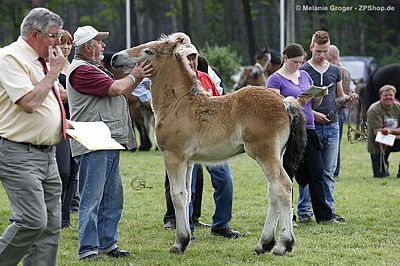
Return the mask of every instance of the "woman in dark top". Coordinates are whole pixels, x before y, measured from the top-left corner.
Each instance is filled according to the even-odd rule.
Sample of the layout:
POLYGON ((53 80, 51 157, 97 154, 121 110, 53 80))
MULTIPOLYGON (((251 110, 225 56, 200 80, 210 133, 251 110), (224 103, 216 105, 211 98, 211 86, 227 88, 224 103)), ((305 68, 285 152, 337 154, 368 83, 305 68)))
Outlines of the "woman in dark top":
MULTIPOLYGON (((70 214, 71 204, 76 191, 78 172, 78 166, 74 159, 72 158, 69 138, 65 141, 63 140, 56 146, 56 157, 58 168, 62 183, 62 193, 61 197, 62 207, 62 215, 61 224, 62 228, 71 228, 70 219, 70 214)), ((59 88, 60 94, 63 100, 67 119, 69 119, 69 111, 66 90, 66 74, 70 63, 66 64, 59 77, 59 81, 63 88, 59 88)), ((64 55, 68 60, 68 57, 71 52, 73 39, 71 35, 68 31, 64 30, 60 42, 61 42, 60 47, 64 55)))

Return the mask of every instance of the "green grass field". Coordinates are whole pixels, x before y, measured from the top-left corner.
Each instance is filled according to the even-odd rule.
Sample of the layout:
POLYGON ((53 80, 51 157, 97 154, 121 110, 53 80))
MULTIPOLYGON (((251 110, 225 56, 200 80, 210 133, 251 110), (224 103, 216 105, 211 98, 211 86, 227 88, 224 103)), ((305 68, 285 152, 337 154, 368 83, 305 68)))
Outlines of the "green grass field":
MULTIPOLYGON (((132 251, 132 256, 127 259, 106 259, 100 262, 79 262, 77 255, 77 214, 71 215, 74 228, 62 230, 58 261, 60 265, 251 265, 400 265, 400 216, 399 212, 400 178, 395 177, 400 156, 394 153, 391 158, 391 177, 383 179, 374 179, 365 143, 349 144, 345 138, 342 145, 342 170, 335 189, 335 196, 337 213, 347 218, 348 222, 343 225, 318 224, 314 221, 305 225, 301 224, 294 230, 297 242, 294 251, 283 257, 276 257, 270 254, 258 256, 253 252, 261 232, 267 212, 268 200, 266 181, 258 165, 245 154, 229 160, 233 172, 235 188, 233 218, 230 225, 245 236, 236 240, 229 240, 211 235, 209 229, 196 229, 197 242, 190 244, 184 255, 174 255, 169 252, 175 237, 175 232, 163 229, 162 219, 165 210, 164 187, 164 174, 162 156, 158 151, 132 153, 127 151, 122 153, 121 165, 125 194, 124 210, 119 229, 119 247, 132 251)), ((207 172, 205 176, 205 188, 203 198, 202 221, 210 223, 214 208, 210 179, 207 172)), ((1 187, 0 194, 0 230, 3 231, 7 225, 10 212, 7 198, 1 187)), ((294 204, 296 207, 298 186, 295 182, 294 186, 295 196, 294 204)))

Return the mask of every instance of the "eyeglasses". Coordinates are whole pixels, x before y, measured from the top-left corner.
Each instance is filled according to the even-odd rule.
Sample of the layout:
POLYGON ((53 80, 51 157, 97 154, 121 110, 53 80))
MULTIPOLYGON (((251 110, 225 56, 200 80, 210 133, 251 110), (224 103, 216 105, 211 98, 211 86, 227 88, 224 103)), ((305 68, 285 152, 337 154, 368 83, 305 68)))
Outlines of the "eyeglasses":
POLYGON ((48 36, 49 38, 56 39, 62 39, 60 38, 64 35, 61 33, 51 33, 43 32, 39 30, 35 30, 38 31, 40 33, 41 33, 48 36))

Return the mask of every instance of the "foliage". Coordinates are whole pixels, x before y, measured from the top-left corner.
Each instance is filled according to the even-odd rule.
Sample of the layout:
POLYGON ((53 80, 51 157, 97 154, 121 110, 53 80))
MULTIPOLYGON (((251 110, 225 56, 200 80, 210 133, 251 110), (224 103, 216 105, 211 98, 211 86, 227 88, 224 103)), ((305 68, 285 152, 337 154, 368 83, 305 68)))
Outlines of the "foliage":
POLYGON ((218 71, 222 80, 223 85, 226 92, 232 90, 233 82, 230 77, 237 72, 240 66, 240 62, 242 62, 241 58, 236 51, 232 50, 229 46, 222 47, 218 46, 211 46, 207 43, 204 48, 200 50, 201 55, 205 56, 209 62, 210 66, 215 67, 218 71))
MULTIPOLYGON (((167 34, 176 31, 186 31, 197 46, 202 47, 207 43, 211 46, 226 47, 236 51, 243 59, 240 64, 252 62, 252 57, 249 53, 249 47, 259 47, 267 45, 272 49, 279 50, 279 0, 251 0, 251 19, 254 30, 254 43, 249 43, 247 36, 247 30, 241 0, 222 1, 214 0, 189 1, 187 14, 182 14, 182 3, 188 3, 184 0, 167 0, 163 1, 153 0, 131 0, 131 35, 132 43, 137 44, 156 39, 163 33, 167 34), (185 23, 184 29, 183 20, 190 20, 185 23)), ((307 6, 327 7, 328 11, 295 11, 295 42, 302 44, 307 51, 312 33, 319 29, 327 30, 330 34, 332 42, 340 48, 342 55, 359 55, 374 56, 382 65, 398 60, 396 50, 400 43, 399 25, 400 17, 400 2, 396 0, 387 0, 383 1, 365 0, 361 3, 351 0, 339 0, 335 1, 321 0, 316 1, 304 0, 299 0, 294 2, 298 7, 307 6), (360 6, 369 6, 374 7, 394 7, 394 11, 360 11, 360 6), (331 7, 352 7, 351 11, 331 10, 331 7)), ((95 3, 91 0, 38 0, 34 1, 22 0, 3 0, 0 12, 0 23, 2 27, 0 34, 0 47, 4 46, 16 39, 19 33, 19 26, 23 17, 30 8, 38 5, 49 8, 59 14, 65 21, 64 27, 72 32, 79 26, 86 24, 91 24, 96 28, 110 32, 110 36, 107 41, 107 50, 116 51, 125 48, 125 29, 125 0, 100 0, 95 3)), ((223 81, 230 83, 229 79, 223 81)))
POLYGON ((382 58, 381 63, 383 65, 385 65, 395 63, 400 63, 400 47, 391 47, 391 54, 382 58))
MULTIPOLYGON (((365 143, 350 144, 344 139, 342 143, 342 168, 340 178, 336 181, 335 194, 335 206, 338 213, 349 220, 345 225, 316 224, 315 220, 308 224, 300 224, 294 231, 297 241, 294 251, 283 257, 276 257, 269 254, 255 256, 253 250, 260 236, 268 208, 268 191, 265 179, 257 163, 245 154, 229 160, 234 175, 235 189, 233 215, 230 226, 244 234, 242 238, 235 240, 229 240, 212 236, 208 229, 196 229, 197 242, 191 243, 184 255, 173 255, 169 251, 175 237, 175 232, 163 229, 162 220, 165 209, 164 186, 164 172, 162 156, 158 151, 142 152, 123 152, 121 156, 121 169, 124 187, 124 211, 119 227, 119 244, 121 248, 130 250, 133 257, 125 259, 107 259, 97 262, 79 261, 77 257, 77 213, 72 214, 73 229, 62 229, 61 242, 58 254, 58 265, 89 265, 93 266, 124 265, 398 265, 400 261, 399 247, 400 239, 398 200, 400 193, 399 178, 395 178, 400 154, 396 153, 391 155, 391 176, 383 179, 374 179, 365 143), (141 184, 142 189, 138 190, 136 184, 141 184)), ((205 174, 202 215, 202 221, 210 223, 214 210, 211 183, 208 174, 205 174)), ((5 193, 0 185, 0 233, 8 226, 8 218, 11 214, 5 193)), ((298 185, 294 183, 294 202, 296 207, 298 192, 298 185)))

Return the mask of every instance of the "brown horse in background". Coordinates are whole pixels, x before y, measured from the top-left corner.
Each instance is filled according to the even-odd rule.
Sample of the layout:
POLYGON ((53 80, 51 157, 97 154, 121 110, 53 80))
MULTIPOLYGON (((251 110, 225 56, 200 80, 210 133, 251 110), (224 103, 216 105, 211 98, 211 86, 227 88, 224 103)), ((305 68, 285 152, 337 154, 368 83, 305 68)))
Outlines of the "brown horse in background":
POLYGON ((280 55, 275 50, 271 50, 268 48, 263 48, 257 52, 255 58, 256 62, 255 65, 241 67, 241 71, 239 75, 239 79, 234 86, 234 90, 237 90, 248 85, 259 86, 265 86, 267 78, 273 73, 278 70, 281 65, 280 55))
POLYGON ((245 153, 257 161, 269 182, 269 210, 259 242, 255 249, 257 254, 273 251, 277 256, 292 251, 295 241, 292 224, 292 183, 283 167, 282 158, 287 148, 293 156, 287 161, 295 167, 301 160, 306 141, 305 120, 302 109, 293 99, 286 99, 271 90, 260 87, 248 87, 232 93, 217 97, 211 97, 204 91, 190 67, 187 58, 180 57, 182 44, 170 35, 114 54, 111 65, 128 73, 135 64, 144 60, 150 61, 153 67, 151 92, 155 117, 155 132, 157 144, 164 157, 164 162, 171 187, 171 196, 175 210, 176 222, 176 240, 170 251, 176 253, 183 253, 190 242, 189 216, 188 207, 190 197, 193 163, 198 162, 208 164, 216 164, 238 154, 245 153), (278 224, 280 228, 280 238, 277 246, 275 240, 275 230, 278 224))

